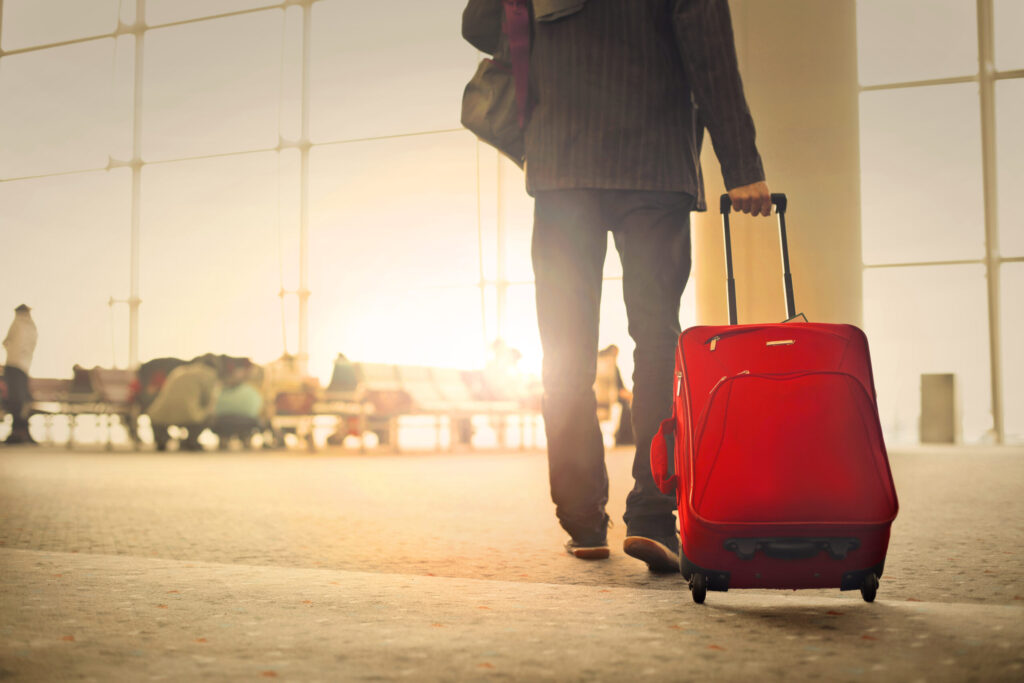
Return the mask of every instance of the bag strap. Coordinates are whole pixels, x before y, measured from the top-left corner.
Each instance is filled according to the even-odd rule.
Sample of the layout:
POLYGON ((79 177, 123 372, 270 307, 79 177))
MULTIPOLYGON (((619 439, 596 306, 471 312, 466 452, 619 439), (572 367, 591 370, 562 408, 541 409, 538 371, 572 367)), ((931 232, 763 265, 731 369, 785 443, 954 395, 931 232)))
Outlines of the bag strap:
POLYGON ((509 40, 519 127, 525 129, 527 112, 527 99, 529 83, 530 19, 526 0, 503 0, 505 15, 505 31, 509 40))

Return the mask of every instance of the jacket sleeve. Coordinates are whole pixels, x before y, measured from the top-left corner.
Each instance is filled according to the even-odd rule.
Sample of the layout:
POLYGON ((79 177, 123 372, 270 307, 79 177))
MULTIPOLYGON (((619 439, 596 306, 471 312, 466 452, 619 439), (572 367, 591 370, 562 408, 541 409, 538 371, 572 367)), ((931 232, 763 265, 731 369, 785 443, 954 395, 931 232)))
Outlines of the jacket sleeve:
POLYGON ((498 51, 501 33, 502 15, 502 0, 470 0, 462 13, 462 35, 466 40, 480 51, 493 55, 498 51))
POLYGON ((721 166, 726 189, 731 189, 766 179, 755 141, 755 128, 744 94, 736 56, 730 11, 726 0, 674 0, 673 26, 688 81, 699 111, 700 120, 708 127, 714 149, 721 166))

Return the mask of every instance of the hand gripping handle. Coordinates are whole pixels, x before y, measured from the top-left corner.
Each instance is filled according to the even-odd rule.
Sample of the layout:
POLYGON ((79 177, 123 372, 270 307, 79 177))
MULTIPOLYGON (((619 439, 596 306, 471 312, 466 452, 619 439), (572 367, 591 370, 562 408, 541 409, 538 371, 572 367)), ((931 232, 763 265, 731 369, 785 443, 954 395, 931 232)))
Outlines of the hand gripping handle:
MULTIPOLYGON (((785 216, 788 206, 787 196, 782 193, 771 193, 771 203, 776 206, 779 226, 785 295, 787 312, 787 320, 796 317, 795 303, 790 268, 785 216)), ((732 202, 728 194, 722 194, 720 200, 720 209, 722 214, 725 248, 727 276, 727 287, 729 314, 729 324, 733 325, 737 324, 737 315, 735 285, 732 260, 730 225, 730 214, 732 207, 732 202)))
MULTIPOLYGON (((775 205, 778 213, 785 213, 787 209, 787 196, 783 193, 772 193, 770 196, 772 205, 775 205)), ((731 199, 728 194, 722 194, 720 200, 720 211, 724 214, 729 212, 732 207, 731 199)))

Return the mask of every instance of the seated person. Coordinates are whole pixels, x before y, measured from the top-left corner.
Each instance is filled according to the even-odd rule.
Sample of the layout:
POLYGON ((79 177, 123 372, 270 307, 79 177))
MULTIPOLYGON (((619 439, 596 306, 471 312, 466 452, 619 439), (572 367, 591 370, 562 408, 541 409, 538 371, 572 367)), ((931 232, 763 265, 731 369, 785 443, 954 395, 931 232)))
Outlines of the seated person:
POLYGON ((165 451, 169 441, 168 427, 177 426, 186 429, 186 436, 181 442, 181 450, 194 451, 202 450, 197 439, 212 417, 220 387, 219 360, 210 354, 196 359, 171 371, 153 402, 146 411, 151 421, 157 450, 165 451))
POLYGON ((130 437, 136 444, 140 442, 137 425, 137 418, 146 412, 159 393, 169 374, 176 368, 185 364, 186 360, 170 357, 164 357, 148 361, 140 366, 131 385, 131 397, 130 418, 127 422, 130 437))
POLYGON ((257 365, 235 365, 225 379, 225 385, 218 398, 215 408, 211 428, 218 437, 220 449, 226 449, 232 438, 239 438, 247 448, 251 436, 263 426, 264 399, 259 387, 262 381, 262 373, 257 365))

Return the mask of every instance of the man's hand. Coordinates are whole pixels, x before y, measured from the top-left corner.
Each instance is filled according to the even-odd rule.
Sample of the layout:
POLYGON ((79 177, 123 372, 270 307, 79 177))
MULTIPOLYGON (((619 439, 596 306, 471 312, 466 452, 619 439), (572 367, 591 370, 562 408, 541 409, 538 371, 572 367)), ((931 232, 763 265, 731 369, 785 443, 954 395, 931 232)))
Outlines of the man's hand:
POLYGON ((734 210, 756 216, 762 215, 768 217, 771 212, 771 204, 770 191, 765 180, 755 183, 735 188, 728 192, 734 210))

